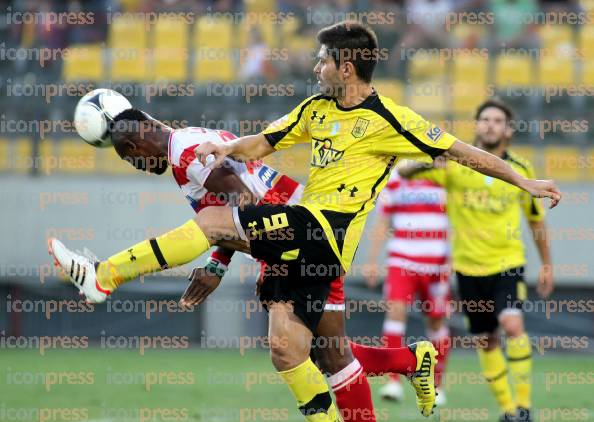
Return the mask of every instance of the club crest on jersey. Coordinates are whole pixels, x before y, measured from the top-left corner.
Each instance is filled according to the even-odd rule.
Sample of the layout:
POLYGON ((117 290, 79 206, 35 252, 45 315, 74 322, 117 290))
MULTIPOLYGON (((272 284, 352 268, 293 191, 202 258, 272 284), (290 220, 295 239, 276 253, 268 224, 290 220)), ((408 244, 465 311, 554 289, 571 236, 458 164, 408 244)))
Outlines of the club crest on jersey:
POLYGON ((272 188, 273 184, 273 182, 276 178, 278 175, 278 171, 275 170, 269 167, 264 165, 265 166, 262 166, 258 173, 258 176, 263 183, 264 183, 266 187, 271 188, 272 188))
POLYGON ((328 164, 339 161, 344 155, 344 151, 337 150, 332 147, 332 141, 329 139, 321 139, 313 138, 314 142, 312 148, 311 165, 315 167, 326 167, 328 164))
POLYGON ((426 135, 429 139, 435 143, 438 141, 441 136, 442 136, 443 132, 439 127, 433 125, 426 133, 426 135))
POLYGON ((362 118, 359 117, 356 122, 351 132, 352 136, 356 138, 361 138, 365 133, 368 126, 370 122, 369 120, 362 118))

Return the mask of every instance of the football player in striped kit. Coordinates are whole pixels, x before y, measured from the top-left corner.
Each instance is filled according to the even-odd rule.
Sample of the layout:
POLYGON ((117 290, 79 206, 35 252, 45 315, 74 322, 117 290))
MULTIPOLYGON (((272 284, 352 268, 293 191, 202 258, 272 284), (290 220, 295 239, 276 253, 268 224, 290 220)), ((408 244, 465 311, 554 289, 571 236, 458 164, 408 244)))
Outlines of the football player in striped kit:
MULTIPOLYGON (((376 287, 379 274, 378 260, 382 249, 387 244, 387 276, 384 283, 384 297, 387 303, 387 310, 383 327, 383 334, 386 347, 401 347, 406 330, 407 310, 411 309, 423 312, 427 318, 427 336, 439 353, 439 360, 436 369, 436 380, 437 391, 436 404, 441 405, 445 404, 445 394, 439 387, 450 346, 449 330, 445 320, 450 296, 448 256, 448 221, 446 213, 445 190, 431 181, 402 179, 395 170, 380 197, 381 204, 373 231, 369 255, 369 270, 366 280, 370 288, 376 287), (415 300, 415 296, 419 296, 420 302, 415 300)), ((381 396, 386 400, 401 401, 404 393, 397 373, 381 390, 381 396)))

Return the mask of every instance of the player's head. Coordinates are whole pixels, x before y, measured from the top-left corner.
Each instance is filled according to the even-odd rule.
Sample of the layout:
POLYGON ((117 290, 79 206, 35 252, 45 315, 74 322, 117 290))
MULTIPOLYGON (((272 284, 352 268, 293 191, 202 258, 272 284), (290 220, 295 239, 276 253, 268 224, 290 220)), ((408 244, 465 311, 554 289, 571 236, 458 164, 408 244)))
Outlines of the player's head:
POLYGON ((378 58, 378 42, 374 31, 365 25, 355 21, 344 21, 321 29, 317 35, 317 40, 321 45, 318 55, 318 61, 314 69, 322 93, 335 97, 343 96, 349 85, 362 82, 370 83, 378 58))
POLYGON ((140 110, 132 108, 124 111, 116 116, 110 130, 113 145, 119 156, 139 170, 146 171, 157 174, 163 174, 168 168, 167 153, 167 139, 170 128, 140 110))
POLYGON ((512 123, 513 115, 512 109, 500 100, 496 99, 489 99, 480 105, 477 110, 475 117, 476 121, 476 140, 484 147, 492 149, 498 147, 502 142, 506 143, 510 140, 513 133, 512 123))

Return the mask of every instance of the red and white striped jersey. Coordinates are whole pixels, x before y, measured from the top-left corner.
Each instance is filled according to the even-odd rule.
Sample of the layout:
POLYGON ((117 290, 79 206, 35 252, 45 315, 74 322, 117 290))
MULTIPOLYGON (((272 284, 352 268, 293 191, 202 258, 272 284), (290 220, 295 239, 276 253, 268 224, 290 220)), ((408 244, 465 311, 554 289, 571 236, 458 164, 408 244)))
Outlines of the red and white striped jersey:
POLYGON ((382 201, 381 212, 390 219, 393 235, 387 245, 387 266, 398 267, 419 273, 428 274, 434 274, 446 271, 449 252, 447 236, 448 228, 448 221, 446 213, 446 194, 443 188, 431 182, 424 180, 409 180, 401 178, 397 171, 393 171, 390 179, 382 193, 382 201))
MULTIPOLYGON (((197 212, 203 207, 215 205, 223 205, 225 198, 208 191, 204 185, 211 172, 210 168, 204 167, 196 157, 194 151, 197 146, 206 141, 219 143, 238 138, 230 132, 198 127, 190 127, 172 131, 169 139, 168 158, 174 177, 193 209, 197 212)), ((260 161, 247 163, 241 163, 228 158, 225 161, 225 165, 236 174, 248 188, 261 202, 275 204, 297 204, 303 192, 303 186, 260 161)))

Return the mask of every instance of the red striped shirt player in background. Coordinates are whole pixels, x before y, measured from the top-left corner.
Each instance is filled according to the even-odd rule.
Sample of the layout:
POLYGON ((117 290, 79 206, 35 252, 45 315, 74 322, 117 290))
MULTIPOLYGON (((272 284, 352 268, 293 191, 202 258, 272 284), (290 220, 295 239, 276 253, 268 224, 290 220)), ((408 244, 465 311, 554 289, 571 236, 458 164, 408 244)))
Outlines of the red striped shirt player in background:
MULTIPOLYGON (((443 188, 425 180, 410 180, 402 179, 395 170, 380 197, 381 204, 373 231, 369 257, 370 269, 365 280, 370 288, 375 287, 379 276, 378 258, 387 239, 387 276, 385 280, 383 293, 387 306, 387 311, 383 326, 384 341, 387 347, 398 347, 410 341, 402 342, 406 331, 407 309, 423 312, 426 316, 427 336, 440 354, 436 368, 436 379, 437 391, 436 404, 441 405, 445 404, 445 395, 440 385, 450 345, 449 329, 445 321, 450 296, 448 254, 448 222, 445 203, 446 195, 443 188), (421 302, 414 300, 417 294, 421 302)), ((403 389, 398 375, 392 375, 389 383, 382 387, 381 395, 384 399, 398 401, 403 400, 403 389)))

